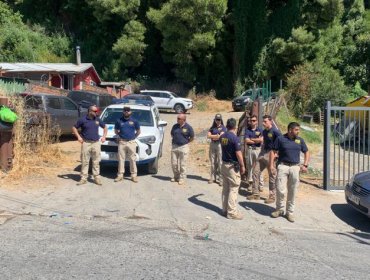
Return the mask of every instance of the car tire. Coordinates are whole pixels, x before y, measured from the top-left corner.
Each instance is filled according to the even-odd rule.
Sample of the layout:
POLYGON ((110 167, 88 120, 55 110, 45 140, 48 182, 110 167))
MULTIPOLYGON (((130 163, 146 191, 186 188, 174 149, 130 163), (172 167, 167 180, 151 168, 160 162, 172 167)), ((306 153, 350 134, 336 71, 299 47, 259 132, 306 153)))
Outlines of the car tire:
POLYGON ((179 113, 184 113, 186 112, 185 107, 181 104, 177 103, 179 104, 175 104, 174 109, 176 113, 181 114, 179 113))
POLYGON ((149 163, 148 162, 147 169, 147 170, 149 174, 157 174, 158 172, 159 159, 157 156, 156 158, 153 162, 149 163))

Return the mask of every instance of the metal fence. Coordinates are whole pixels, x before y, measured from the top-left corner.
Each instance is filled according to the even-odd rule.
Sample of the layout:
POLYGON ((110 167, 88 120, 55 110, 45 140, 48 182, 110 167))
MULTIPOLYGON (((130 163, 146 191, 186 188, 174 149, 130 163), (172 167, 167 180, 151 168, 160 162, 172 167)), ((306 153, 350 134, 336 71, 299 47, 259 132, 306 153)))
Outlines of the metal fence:
POLYGON ((370 170, 370 116, 370 108, 366 107, 345 107, 331 106, 331 102, 327 102, 325 107, 324 130, 324 189, 329 190, 343 190, 353 175, 361 172, 370 170))

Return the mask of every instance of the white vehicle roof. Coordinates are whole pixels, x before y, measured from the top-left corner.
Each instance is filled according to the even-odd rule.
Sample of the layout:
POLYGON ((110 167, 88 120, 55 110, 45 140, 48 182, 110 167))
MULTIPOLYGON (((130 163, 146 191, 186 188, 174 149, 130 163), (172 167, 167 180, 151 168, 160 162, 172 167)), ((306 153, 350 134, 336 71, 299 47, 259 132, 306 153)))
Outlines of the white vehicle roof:
POLYGON ((132 109, 142 110, 146 110, 150 111, 153 106, 142 105, 140 104, 135 104, 124 103, 120 104, 116 104, 110 105, 106 108, 108 109, 109 108, 119 109, 123 109, 123 107, 130 107, 132 109))
POLYGON ((159 92, 168 93, 172 93, 174 92, 162 90, 139 90, 142 92, 159 92))

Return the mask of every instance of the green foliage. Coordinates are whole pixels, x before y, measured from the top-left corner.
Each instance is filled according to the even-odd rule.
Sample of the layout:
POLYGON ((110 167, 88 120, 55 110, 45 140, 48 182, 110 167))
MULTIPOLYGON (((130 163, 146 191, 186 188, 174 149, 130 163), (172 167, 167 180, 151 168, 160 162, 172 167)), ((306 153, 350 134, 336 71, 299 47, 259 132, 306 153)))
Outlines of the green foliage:
POLYGON ((175 65, 174 70, 177 76, 187 81, 192 82, 196 80, 198 72, 202 71, 210 61, 211 57, 211 50, 216 46, 216 34, 222 27, 222 17, 226 10, 226 0, 169 0, 159 9, 155 9, 151 8, 147 14, 148 18, 154 23, 157 29, 161 31, 163 38, 162 44, 164 57, 166 61, 175 65))
POLYGON ((352 89, 350 93, 351 99, 355 99, 362 96, 366 96, 367 94, 367 92, 361 88, 361 86, 359 82, 356 82, 355 86, 352 89))

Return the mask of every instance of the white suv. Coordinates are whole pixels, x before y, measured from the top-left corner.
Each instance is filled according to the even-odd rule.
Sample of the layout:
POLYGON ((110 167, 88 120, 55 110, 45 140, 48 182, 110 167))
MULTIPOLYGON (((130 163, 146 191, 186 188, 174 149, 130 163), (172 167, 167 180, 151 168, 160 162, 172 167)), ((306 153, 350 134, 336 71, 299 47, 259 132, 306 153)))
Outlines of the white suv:
POLYGON ((156 105, 159 109, 171 109, 175 110, 176 113, 184 113, 188 110, 192 108, 193 108, 193 102, 191 99, 183 98, 178 96, 174 93, 169 91, 153 90, 141 90, 140 93, 144 95, 148 95, 151 96, 156 105))
MULTIPOLYGON (((164 132, 167 122, 161 120, 157 106, 149 105, 137 104, 137 102, 117 104, 108 106, 102 113, 101 116, 102 121, 106 123, 108 130, 106 141, 101 146, 101 157, 102 163, 107 162, 118 162, 118 149, 117 136, 114 131, 114 127, 117 120, 122 117, 123 109, 124 105, 130 107, 132 112, 132 117, 139 122, 141 130, 140 134, 136 140, 137 146, 137 165, 146 165, 148 173, 155 174, 158 172, 158 163, 159 159, 162 155, 164 132)), ((99 133, 101 137, 103 134, 103 130, 100 128, 99 133)))

